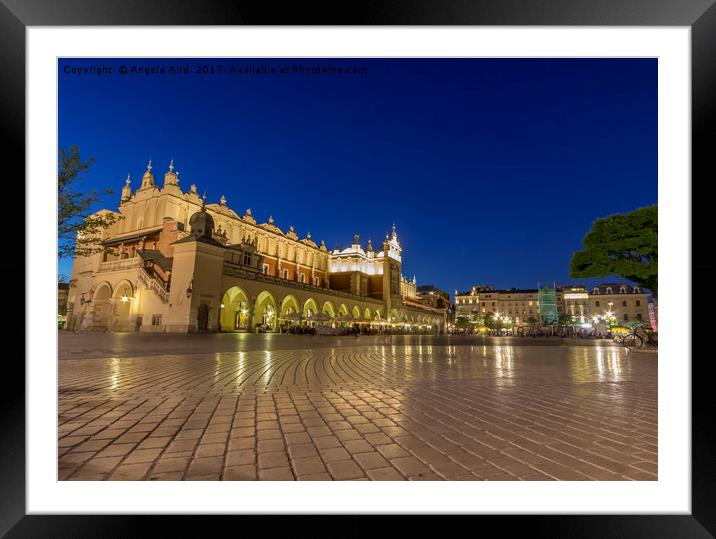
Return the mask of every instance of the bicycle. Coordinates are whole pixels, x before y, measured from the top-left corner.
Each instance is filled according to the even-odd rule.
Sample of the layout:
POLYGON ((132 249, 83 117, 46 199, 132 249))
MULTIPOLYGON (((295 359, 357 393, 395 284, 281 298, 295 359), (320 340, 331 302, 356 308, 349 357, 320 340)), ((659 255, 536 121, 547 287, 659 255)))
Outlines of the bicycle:
POLYGON ((643 324, 635 324, 631 332, 624 334, 620 341, 622 345, 627 348, 658 347, 658 334, 649 328, 648 330, 643 324))

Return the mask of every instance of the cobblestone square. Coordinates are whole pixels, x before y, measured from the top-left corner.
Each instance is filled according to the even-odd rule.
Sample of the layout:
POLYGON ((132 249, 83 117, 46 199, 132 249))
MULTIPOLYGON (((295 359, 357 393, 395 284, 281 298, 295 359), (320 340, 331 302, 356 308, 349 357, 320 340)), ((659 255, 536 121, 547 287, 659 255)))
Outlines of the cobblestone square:
POLYGON ((63 480, 505 480, 657 480, 657 354, 630 353, 608 341, 569 342, 553 339, 405 336, 351 337, 233 334, 166 335, 117 334, 77 334, 60 331, 58 446, 58 479, 63 480))

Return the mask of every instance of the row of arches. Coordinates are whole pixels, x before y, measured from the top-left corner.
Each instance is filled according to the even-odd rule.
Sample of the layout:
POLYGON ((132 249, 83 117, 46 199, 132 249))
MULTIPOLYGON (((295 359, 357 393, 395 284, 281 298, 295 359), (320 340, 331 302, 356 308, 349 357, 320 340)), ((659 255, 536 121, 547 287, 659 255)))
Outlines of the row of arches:
POLYGON ((313 298, 307 298, 303 302, 295 295, 289 294, 279 300, 270 290, 262 290, 253 301, 249 294, 241 287, 236 285, 229 288, 222 297, 220 318, 220 327, 222 331, 243 330, 251 330, 260 324, 269 330, 274 330, 284 321, 295 321, 318 318, 324 320, 330 319, 347 322, 371 322, 384 319, 384 314, 381 308, 372 309, 368 307, 362 308, 356 305, 351 306, 344 303, 337 304, 330 300, 321 302, 313 298))

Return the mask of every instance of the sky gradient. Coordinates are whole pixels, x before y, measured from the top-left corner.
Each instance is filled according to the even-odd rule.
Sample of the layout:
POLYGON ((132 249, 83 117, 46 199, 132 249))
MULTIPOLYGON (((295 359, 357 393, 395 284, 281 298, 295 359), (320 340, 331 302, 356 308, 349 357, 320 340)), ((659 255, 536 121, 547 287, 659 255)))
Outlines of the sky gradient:
MULTIPOLYGON (((59 147, 79 146, 82 157, 96 160, 80 188, 115 189, 100 206, 115 210, 127 173, 135 190, 150 158, 154 164, 155 180, 161 186, 170 159, 174 159, 184 191, 194 182, 212 204, 222 195, 240 216, 249 207, 260 223, 271 214, 282 231, 292 225, 302 239, 309 230, 316 241, 324 240, 329 248, 350 245, 354 232, 378 245, 394 222, 403 248, 403 273, 421 284, 433 284, 450 292, 485 283, 500 287, 534 288, 540 283, 597 282, 569 279, 569 261, 594 219, 657 203, 657 59, 302 59, 212 60, 60 59, 58 67, 59 147), (194 73, 197 66, 274 66, 275 74, 194 73), (119 74, 119 66, 167 67, 189 65, 190 74, 119 74), (367 67, 365 74, 291 73, 295 66, 316 66, 367 67), (76 69, 101 65, 112 67, 112 74, 76 74, 76 69)), ((61 260, 58 273, 71 275, 71 260, 61 260)))

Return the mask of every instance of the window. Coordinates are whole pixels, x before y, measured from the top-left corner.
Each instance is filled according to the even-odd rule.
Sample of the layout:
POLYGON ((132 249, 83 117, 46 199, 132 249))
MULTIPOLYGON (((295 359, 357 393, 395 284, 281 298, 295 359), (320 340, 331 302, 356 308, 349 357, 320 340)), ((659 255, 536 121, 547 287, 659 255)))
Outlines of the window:
POLYGON ((634 287, 633 290, 634 293, 636 294, 640 293, 640 288, 638 287, 634 287))
POLYGON ((642 316, 641 313, 637 313, 636 316, 637 320, 642 320, 642 316))
POLYGON ((627 301, 625 300, 623 301, 622 302, 622 306, 625 307, 627 306, 627 301))
POLYGON ((313 282, 314 285, 316 286, 320 286, 320 281, 319 277, 314 277, 313 282))
POLYGON ((600 307, 600 302, 601 301, 597 300, 595 302, 595 307, 600 307))
POLYGON ((623 316, 623 320, 626 321, 628 321, 629 320, 628 315, 626 312, 623 316))
POLYGON ((249 252, 244 252, 243 263, 245 265, 250 266, 251 264, 251 253, 249 252))
POLYGON ((624 287, 620 287, 619 293, 622 294, 626 293, 626 288, 624 287))
POLYGON ((593 294, 599 294, 599 290, 596 286, 593 290, 593 294))
POLYGON ((298 279, 300 283, 304 283, 305 281, 305 275, 302 273, 300 273, 298 279))
POLYGON ((152 315, 152 323, 151 321, 152 326, 160 326, 161 324, 161 320, 162 316, 159 314, 154 314, 156 315, 152 315))
POLYGON ((287 269, 283 269, 283 277, 284 279, 288 279, 288 271, 287 269))
POLYGON ((640 300, 636 300, 635 303, 637 307, 640 307, 641 305, 640 300))
POLYGON ((482 302, 482 307, 486 306, 485 305, 485 302, 482 302))
POLYGON ((607 287, 606 292, 608 294, 613 294, 613 291, 611 287, 607 287))
POLYGON ((268 275, 269 273, 269 268, 268 264, 263 264, 263 273, 264 275, 268 275))
POLYGON ((492 306, 494 307, 495 306, 495 302, 492 302, 492 306))

